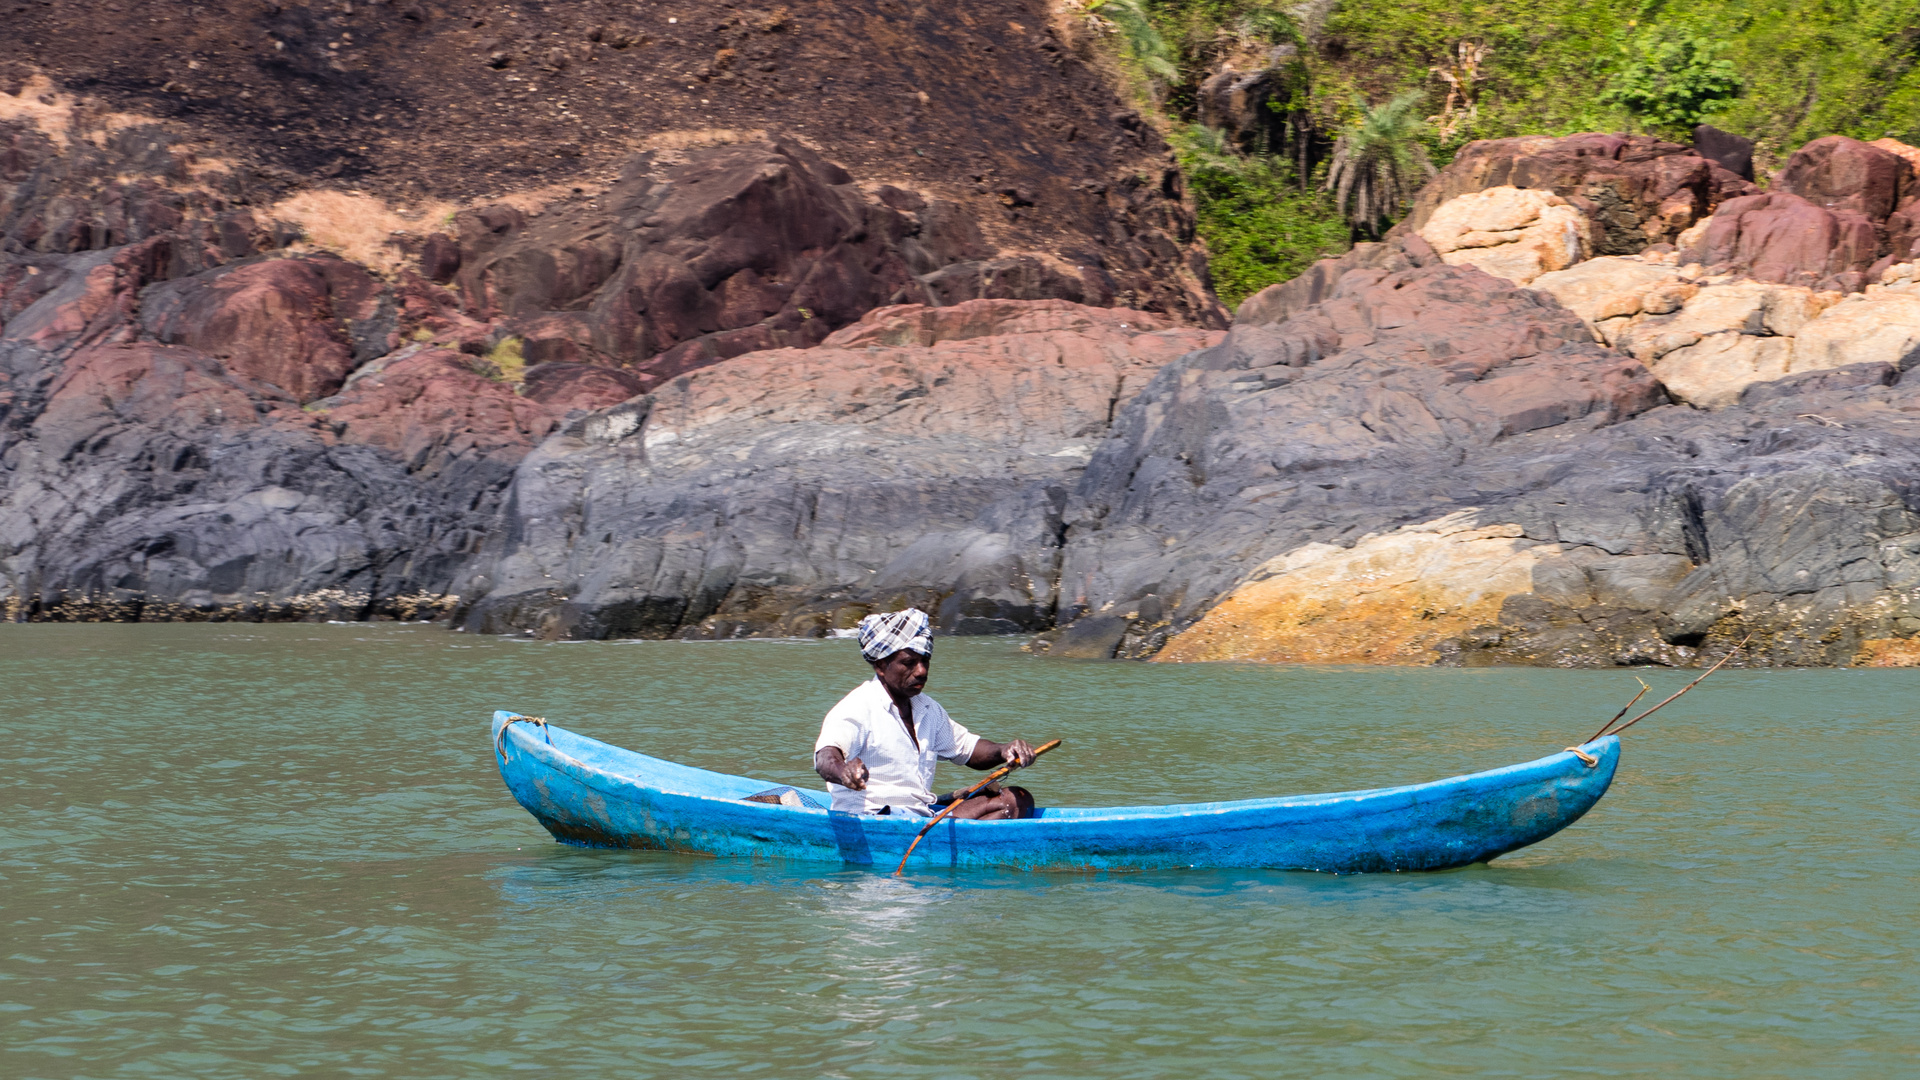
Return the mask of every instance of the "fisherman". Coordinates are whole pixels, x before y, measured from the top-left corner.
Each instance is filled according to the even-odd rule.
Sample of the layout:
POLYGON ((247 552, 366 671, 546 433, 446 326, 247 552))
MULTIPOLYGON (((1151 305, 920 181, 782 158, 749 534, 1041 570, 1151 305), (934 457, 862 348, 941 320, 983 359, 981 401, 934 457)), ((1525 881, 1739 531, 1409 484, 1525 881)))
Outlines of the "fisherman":
MULTIPOLYGON (((1036 757, 1026 740, 997 743, 972 734, 922 691, 929 677, 932 643, 928 614, 915 608, 864 617, 857 630, 862 653, 876 674, 849 693, 826 714, 816 744, 814 760, 817 773, 828 782, 835 812, 931 816, 952 800, 952 794, 936 801, 931 792, 937 758, 983 771, 1010 763, 1025 767, 1036 757)), ((1022 787, 990 785, 955 808, 950 817, 979 820, 1002 820, 1032 816, 1032 795, 1022 787)))

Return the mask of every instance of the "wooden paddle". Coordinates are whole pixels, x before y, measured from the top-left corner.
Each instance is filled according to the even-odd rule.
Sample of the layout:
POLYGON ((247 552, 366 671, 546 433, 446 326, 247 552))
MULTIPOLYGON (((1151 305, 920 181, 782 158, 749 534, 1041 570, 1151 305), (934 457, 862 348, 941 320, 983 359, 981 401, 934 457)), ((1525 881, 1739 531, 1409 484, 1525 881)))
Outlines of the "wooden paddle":
MULTIPOLYGON (((985 787, 1006 776, 1020 766, 1007 764, 993 771, 986 778, 960 793, 937 815, 923 827, 906 850, 894 876, 902 874, 908 859, 919 842, 932 828, 958 808, 965 800, 985 787)), ((1061 744, 1061 740, 1055 739, 1044 744, 1034 750, 1034 760, 1061 744)))

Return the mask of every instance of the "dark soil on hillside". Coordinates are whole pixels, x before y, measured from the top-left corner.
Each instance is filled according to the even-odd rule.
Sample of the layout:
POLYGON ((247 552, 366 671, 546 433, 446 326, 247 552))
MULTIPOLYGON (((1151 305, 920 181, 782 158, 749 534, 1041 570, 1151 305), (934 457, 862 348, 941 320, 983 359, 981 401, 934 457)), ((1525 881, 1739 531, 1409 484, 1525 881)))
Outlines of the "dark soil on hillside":
POLYGON ((405 200, 427 197, 474 199, 535 187, 610 180, 616 163, 667 133, 754 129, 805 140, 861 178, 902 183, 966 200, 989 229, 1022 246, 1059 248, 1105 229, 1100 192, 1117 177, 1144 174, 1177 196, 1179 180, 1159 137, 1117 98, 1107 78, 1050 27, 1044 0, 974 0, 963 5, 879 0, 797 0, 780 6, 664 0, 631 3, 435 3, 428 0, 291 5, 247 1, 40 0, 1 6, 0 81, 17 82, 33 69, 116 109, 159 116, 205 134, 226 153, 292 186, 317 181, 405 200))

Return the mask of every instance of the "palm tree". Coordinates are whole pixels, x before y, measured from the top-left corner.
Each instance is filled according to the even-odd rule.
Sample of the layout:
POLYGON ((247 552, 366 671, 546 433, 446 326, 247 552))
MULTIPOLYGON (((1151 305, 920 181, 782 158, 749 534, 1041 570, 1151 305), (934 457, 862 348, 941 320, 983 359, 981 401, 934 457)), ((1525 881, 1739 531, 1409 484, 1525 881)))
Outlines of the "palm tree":
POLYGON ((1425 122, 1420 117, 1424 93, 1408 90, 1378 108, 1364 109, 1362 116, 1342 133, 1336 142, 1325 188, 1335 191, 1335 203, 1356 231, 1378 237, 1412 195, 1435 171, 1417 139, 1425 122))
POLYGON ((1179 78, 1179 71, 1173 60, 1173 51, 1153 22, 1142 0, 1087 0, 1085 8, 1095 28, 1117 30, 1126 44, 1126 50, 1143 69, 1151 75, 1170 81, 1179 78))

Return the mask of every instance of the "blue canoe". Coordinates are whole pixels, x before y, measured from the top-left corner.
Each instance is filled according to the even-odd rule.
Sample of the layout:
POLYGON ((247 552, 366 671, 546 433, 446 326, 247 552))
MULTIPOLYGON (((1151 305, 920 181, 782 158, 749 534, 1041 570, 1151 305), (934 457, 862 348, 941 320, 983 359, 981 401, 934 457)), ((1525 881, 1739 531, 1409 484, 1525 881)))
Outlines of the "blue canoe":
MULTIPOLYGON (((1594 764, 1565 751, 1522 764, 1416 785, 1338 793, 1177 805, 1098 808, 1043 807, 1032 818, 1008 822, 942 821, 914 851, 909 867, 1003 867, 1030 870, 1122 871, 1185 867, 1276 868, 1348 873, 1445 869, 1481 862, 1543 840, 1581 818, 1607 790, 1618 763, 1619 739, 1608 735, 1581 747, 1594 764)), ((511 794, 558 840, 571 844, 894 867, 926 819, 830 812, 825 793, 684 766, 624 749, 508 712, 497 712, 492 720, 496 761, 511 794), (785 794, 789 805, 745 800, 785 794)))

